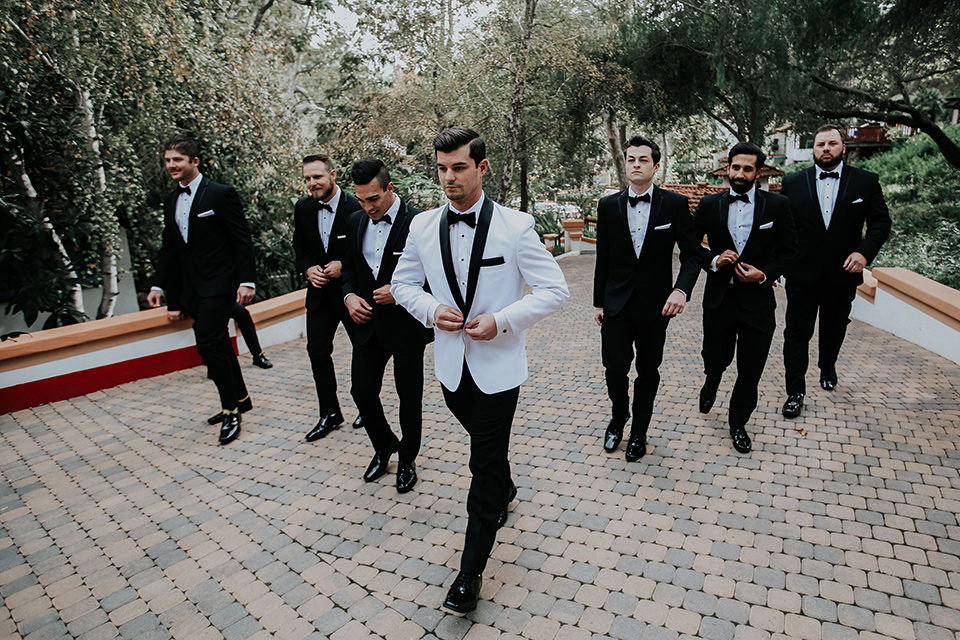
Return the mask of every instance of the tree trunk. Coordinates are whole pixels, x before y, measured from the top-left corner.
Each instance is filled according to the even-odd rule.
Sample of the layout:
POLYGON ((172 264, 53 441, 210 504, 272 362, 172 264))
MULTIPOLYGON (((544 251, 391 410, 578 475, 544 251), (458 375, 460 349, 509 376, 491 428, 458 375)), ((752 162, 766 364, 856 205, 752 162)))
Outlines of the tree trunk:
POLYGON ((15 182, 22 201, 30 212, 41 220, 41 225, 57 248, 61 266, 68 276, 74 283, 70 288, 70 307, 77 318, 85 318, 85 313, 82 292, 77 273, 67 252, 52 223, 48 217, 42 215, 42 209, 37 193, 25 168, 22 158, 22 153, 6 131, 3 137, 3 143, 0 154, 4 163, 15 182))
POLYGON ((512 102, 508 126, 508 139, 505 154, 503 172, 501 176, 500 189, 498 201, 508 206, 511 184, 515 165, 517 160, 521 129, 523 124, 525 92, 529 54, 529 46, 536 16, 537 0, 525 0, 524 17, 521 31, 517 64, 512 102))
POLYGON ((519 177, 520 185, 520 211, 530 212, 529 173, 529 159, 527 153, 526 128, 524 127, 524 134, 521 143, 519 153, 520 153, 519 164, 520 173, 519 177))
MULTIPOLYGON (((109 317, 113 315, 119 291, 117 260, 116 252, 119 228, 115 218, 107 213, 106 193, 107 185, 95 120, 93 104, 90 91, 76 78, 73 82, 77 96, 77 105, 81 116, 79 121, 80 131, 83 137, 88 158, 93 166, 96 179, 94 203, 97 209, 96 218, 100 221, 102 246, 100 264, 103 292, 97 315, 98 319, 109 317)), ((80 57, 80 42, 75 8, 71 7, 66 10, 65 15, 69 25, 76 55, 80 57)))
POLYGON ((626 166, 619 127, 615 112, 611 109, 606 109, 601 114, 608 139, 608 145, 616 172, 619 190, 627 187, 627 179, 626 166))

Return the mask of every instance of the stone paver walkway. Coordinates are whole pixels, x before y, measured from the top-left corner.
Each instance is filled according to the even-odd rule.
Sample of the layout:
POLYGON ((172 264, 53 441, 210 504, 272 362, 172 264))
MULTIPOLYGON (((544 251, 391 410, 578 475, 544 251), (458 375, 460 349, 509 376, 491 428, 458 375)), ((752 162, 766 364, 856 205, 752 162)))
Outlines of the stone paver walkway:
MULTIPOLYGON (((531 378, 522 390, 511 457, 521 499, 498 538, 477 611, 463 618, 438 607, 458 565, 465 527, 467 438, 443 405, 439 385, 429 376, 419 486, 410 494, 397 495, 392 473, 376 484, 360 480, 371 454, 365 434, 348 426, 356 414, 349 397, 348 344, 343 334, 336 340, 347 425, 326 440, 307 444, 302 436, 316 420, 314 392, 302 340, 267 349, 277 367, 266 372, 243 364, 255 404, 239 441, 222 448, 203 419, 217 409, 214 388, 199 367, 0 417, 0 638, 69 638, 208 639, 391 638, 578 640, 610 638, 698 638, 956 639, 960 630, 960 366, 856 321, 840 361, 840 386, 833 394, 820 391, 812 370, 807 410, 801 421, 782 420, 780 334, 776 337, 757 412, 749 426, 756 450, 748 457, 732 453, 724 419, 733 375, 724 380, 716 409, 706 417, 698 413, 701 281, 689 310, 671 324, 658 407, 649 435, 653 450, 638 464, 604 452, 599 441, 608 418, 596 326, 591 323, 592 255, 561 260, 574 294, 569 306, 528 332, 531 378)), ((384 392, 389 415, 397 419, 393 384, 384 392)))

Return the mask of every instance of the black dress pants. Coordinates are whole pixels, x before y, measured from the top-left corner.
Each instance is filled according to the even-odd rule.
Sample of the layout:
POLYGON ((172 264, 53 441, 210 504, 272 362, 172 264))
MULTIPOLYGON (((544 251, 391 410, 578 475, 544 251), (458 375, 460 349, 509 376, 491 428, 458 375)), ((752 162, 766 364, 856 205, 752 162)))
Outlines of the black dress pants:
POLYGON ((208 371, 208 378, 212 380, 217 387, 222 409, 231 410, 236 409, 240 400, 248 395, 236 354, 229 336, 228 323, 236 303, 235 294, 227 295, 195 298, 186 310, 194 319, 193 328, 198 351, 208 371))
POLYGON ((249 312, 243 304, 235 303, 231 316, 235 322, 252 356, 259 355, 262 351, 257 334, 256 327, 249 312))
POLYGON ((850 284, 847 278, 836 278, 823 278, 813 283, 798 283, 788 279, 786 288, 787 302, 783 349, 787 394, 806 393, 805 377, 809 364, 809 343, 819 314, 819 352, 818 365, 821 370, 833 374, 849 321, 853 300, 856 295, 856 286, 850 284))
POLYGON ((443 389, 444 398, 449 408, 470 436, 470 454, 469 465, 472 475, 467 501, 468 522, 460 571, 472 574, 482 574, 492 550, 498 528, 497 519, 501 510, 506 507, 512 483, 508 458, 510 433, 519 395, 519 387, 492 394, 486 394, 477 387, 465 362, 460 385, 456 390, 443 389))
POLYGON ((639 304, 635 293, 620 312, 614 315, 604 315, 601 331, 601 352, 608 392, 611 401, 613 420, 626 420, 629 414, 628 375, 636 351, 636 365, 637 377, 634 383, 633 414, 633 434, 645 433, 652 415, 654 403, 660 380, 659 367, 662 361, 667 327, 670 318, 661 315, 662 306, 639 304))
POLYGON ((413 462, 420 450, 422 426, 422 405, 424 374, 424 343, 415 339, 403 342, 396 337, 389 341, 376 329, 364 344, 354 343, 351 369, 352 385, 351 392, 375 451, 386 449, 395 442, 396 438, 385 416, 380 396, 387 361, 392 357, 394 362, 394 376, 399 402, 399 417, 402 436, 399 447, 399 458, 401 462, 413 462))
POLYGON ((744 426, 758 403, 758 386, 763 373, 776 325, 774 308, 747 311, 742 307, 734 292, 729 290, 716 309, 703 309, 703 343, 702 354, 708 388, 715 391, 725 370, 732 362, 735 354, 737 359, 737 377, 730 400, 729 423, 731 427, 744 426))
POLYGON ((348 335, 352 337, 353 323, 346 315, 343 304, 324 304, 315 309, 306 312, 307 349, 318 396, 320 416, 340 413, 340 406, 337 394, 337 381, 332 358, 334 339, 339 324, 343 323, 348 335))

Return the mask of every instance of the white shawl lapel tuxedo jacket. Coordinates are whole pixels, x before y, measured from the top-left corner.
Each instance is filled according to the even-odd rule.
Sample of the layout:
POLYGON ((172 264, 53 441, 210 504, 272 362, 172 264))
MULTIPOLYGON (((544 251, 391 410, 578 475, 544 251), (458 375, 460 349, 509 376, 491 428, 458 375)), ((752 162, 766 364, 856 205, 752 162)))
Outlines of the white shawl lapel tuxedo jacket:
POLYGON ((545 248, 534 229, 534 219, 532 215, 498 205, 484 196, 485 201, 477 220, 476 239, 482 240, 484 224, 488 225, 482 247, 476 240, 473 245, 466 299, 459 289, 451 260, 444 265, 444 242, 449 257, 449 232, 446 215, 447 206, 421 213, 412 220, 406 244, 393 276, 391 291, 396 301, 427 327, 434 327, 434 314, 440 303, 463 311, 459 302, 468 306, 465 325, 481 314, 492 313, 497 321, 497 336, 489 341, 473 341, 463 330, 452 332, 435 329, 435 374, 448 390, 459 389, 464 361, 479 389, 489 395, 519 386, 528 376, 525 348, 525 330, 541 319, 563 307, 570 296, 566 281, 555 259, 545 248), (523 296, 524 283, 530 286, 531 292, 523 296))

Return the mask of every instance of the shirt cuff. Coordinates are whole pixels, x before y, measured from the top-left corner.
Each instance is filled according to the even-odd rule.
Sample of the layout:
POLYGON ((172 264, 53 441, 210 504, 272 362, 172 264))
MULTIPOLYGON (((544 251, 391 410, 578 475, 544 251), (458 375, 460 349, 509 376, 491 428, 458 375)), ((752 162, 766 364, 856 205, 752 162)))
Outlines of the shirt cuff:
POLYGON ((435 328, 435 316, 437 309, 442 305, 438 302, 434 302, 429 306, 426 328, 435 328))
POLYGON ((718 271, 717 262, 720 256, 718 255, 719 256, 715 256, 711 262, 710 266, 710 270, 714 272, 718 271))
POLYGON ((255 290, 256 288, 255 284, 251 282, 247 282, 243 283, 239 283, 241 284, 238 286, 247 287, 255 290))
POLYGON ((350 291, 350 293, 347 293, 343 298, 344 304, 349 296, 358 295, 350 291))
POLYGON ((496 325, 497 334, 500 335, 505 334, 509 332, 512 333, 512 330, 505 314, 501 311, 493 314, 496 325))
POLYGON ((684 290, 675 287, 674 290, 674 291, 678 291, 685 295, 685 297, 688 301, 690 297, 684 290))
POLYGON ((151 289, 151 291, 157 291, 161 293, 162 293, 165 291, 161 288, 156 286, 152 286, 151 289))

